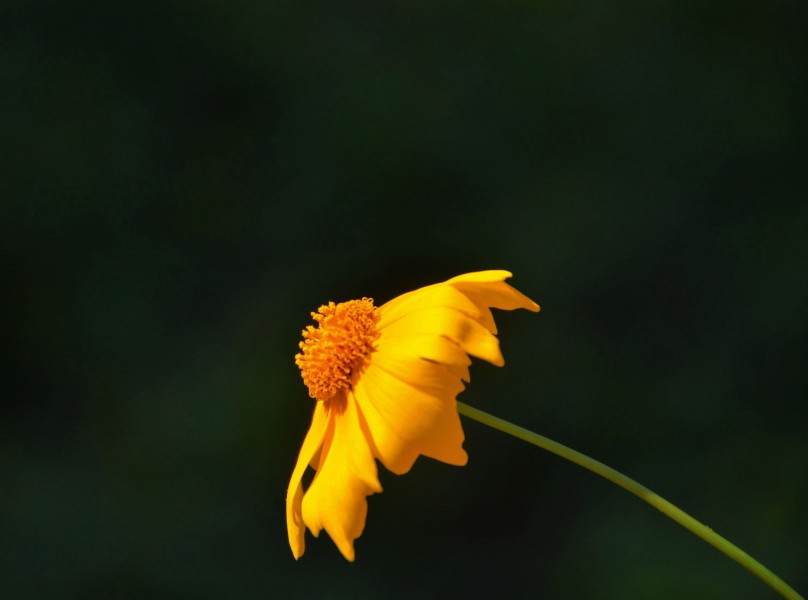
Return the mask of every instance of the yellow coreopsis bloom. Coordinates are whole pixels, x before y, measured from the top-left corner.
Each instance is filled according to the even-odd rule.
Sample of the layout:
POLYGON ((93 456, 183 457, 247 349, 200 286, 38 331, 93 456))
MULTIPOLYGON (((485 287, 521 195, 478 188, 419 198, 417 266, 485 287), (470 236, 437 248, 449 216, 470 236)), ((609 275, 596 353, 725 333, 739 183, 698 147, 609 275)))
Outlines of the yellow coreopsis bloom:
POLYGON ((377 308, 369 298, 325 305, 312 315, 319 327, 308 326, 295 359, 311 397, 317 400, 312 423, 304 441, 287 491, 286 512, 289 541, 295 559, 304 554, 306 526, 317 536, 324 528, 347 560, 355 560, 353 542, 363 532, 367 511, 367 496, 381 492, 375 458, 396 475, 406 473, 420 454, 454 465, 465 465, 468 457, 462 446, 464 438, 455 398, 469 380, 469 354, 499 366, 504 364, 490 308, 540 310, 537 304, 503 281, 512 273, 498 270, 469 273, 401 295, 377 308), (308 464, 317 471, 304 494, 301 480, 308 464))

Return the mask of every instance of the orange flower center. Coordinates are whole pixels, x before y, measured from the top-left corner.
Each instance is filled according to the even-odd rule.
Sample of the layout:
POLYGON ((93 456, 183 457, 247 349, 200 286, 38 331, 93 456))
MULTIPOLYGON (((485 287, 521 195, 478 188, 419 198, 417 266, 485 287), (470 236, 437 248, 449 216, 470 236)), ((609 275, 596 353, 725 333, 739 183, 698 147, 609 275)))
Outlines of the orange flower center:
POLYGON ((317 327, 310 325, 302 332, 303 338, 299 345, 302 351, 295 356, 295 362, 300 369, 303 380, 309 391, 310 397, 327 402, 339 392, 349 388, 352 384, 352 378, 364 365, 367 358, 374 350, 374 342, 378 338, 376 309, 370 297, 337 304, 332 302, 319 308, 317 313, 311 313, 313 319, 318 323, 317 327))

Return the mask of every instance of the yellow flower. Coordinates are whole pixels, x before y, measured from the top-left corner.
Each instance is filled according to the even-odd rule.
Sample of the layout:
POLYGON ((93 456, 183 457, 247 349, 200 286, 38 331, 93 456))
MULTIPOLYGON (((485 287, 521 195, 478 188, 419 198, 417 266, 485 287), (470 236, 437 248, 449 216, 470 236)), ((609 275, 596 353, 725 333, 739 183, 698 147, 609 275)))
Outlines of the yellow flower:
POLYGON ((289 543, 296 559, 304 553, 306 526, 317 537, 324 528, 347 560, 354 561, 354 541, 364 530, 368 495, 381 492, 375 458, 396 475, 408 472, 420 454, 454 465, 465 465, 468 457, 462 446, 464 436, 456 406, 456 397, 469 379, 470 354, 500 367, 504 364, 490 308, 539 310, 540 306, 504 282, 512 273, 499 270, 469 273, 401 295, 378 308, 369 297, 338 304, 332 302, 311 314, 318 326, 307 326, 295 360, 311 397, 317 400, 311 426, 303 443, 287 492, 286 512, 289 543), (309 464, 317 471, 304 494, 302 477, 309 464))

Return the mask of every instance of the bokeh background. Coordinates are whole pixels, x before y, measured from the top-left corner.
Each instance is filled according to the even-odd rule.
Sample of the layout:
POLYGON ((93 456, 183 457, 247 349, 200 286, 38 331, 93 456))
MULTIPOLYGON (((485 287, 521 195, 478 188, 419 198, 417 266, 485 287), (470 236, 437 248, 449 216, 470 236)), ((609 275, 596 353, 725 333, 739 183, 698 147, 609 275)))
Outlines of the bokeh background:
POLYGON ((749 551, 805 594, 808 590, 808 359, 808 177, 806 173, 808 54, 805 2, 481 2, 103 2, 68 2, 8 2, 0 10, 0 152, 0 271, 3 281, 0 465, 0 574, 6 598, 772 598, 772 592, 738 566, 640 501, 580 468, 475 423, 465 422, 469 466, 459 469, 422 458, 406 477, 382 473, 383 494, 374 496, 355 564, 345 562, 325 534, 295 563, 287 546, 283 508, 286 486, 313 408, 292 361, 301 331, 318 305, 367 295, 380 301, 470 270, 505 268, 515 272, 514 284, 542 304, 544 312, 499 314, 505 369, 475 363, 464 401, 569 444, 638 479, 749 551))

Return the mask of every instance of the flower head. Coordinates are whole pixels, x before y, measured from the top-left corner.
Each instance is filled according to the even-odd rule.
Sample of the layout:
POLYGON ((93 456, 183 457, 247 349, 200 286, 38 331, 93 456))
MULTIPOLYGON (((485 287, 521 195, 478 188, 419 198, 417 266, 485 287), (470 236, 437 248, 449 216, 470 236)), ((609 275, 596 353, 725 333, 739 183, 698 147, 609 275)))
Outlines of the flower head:
POLYGON ((369 297, 337 304, 330 302, 311 315, 319 326, 307 326, 295 361, 312 398, 317 399, 312 424, 304 440, 287 492, 286 511, 289 540, 295 559, 304 554, 306 526, 317 536, 324 528, 347 560, 354 560, 353 542, 364 530, 368 496, 382 491, 377 474, 376 459, 396 475, 408 472, 420 454, 454 465, 465 465, 468 457, 462 446, 464 438, 455 398, 469 380, 469 354, 498 366, 504 365, 490 308, 540 310, 538 305, 505 282, 512 274, 506 271, 483 271, 463 275, 401 295, 377 308, 369 297), (309 464, 316 472, 307 490, 303 490, 302 478, 309 464))

